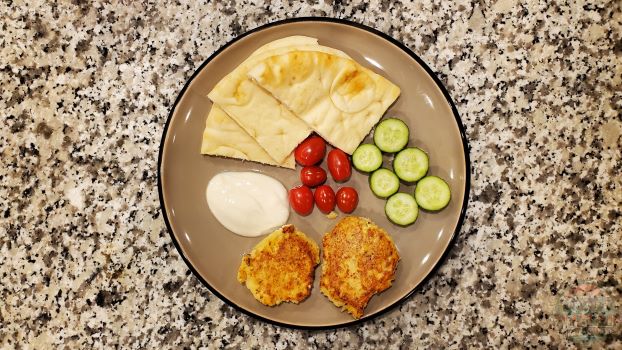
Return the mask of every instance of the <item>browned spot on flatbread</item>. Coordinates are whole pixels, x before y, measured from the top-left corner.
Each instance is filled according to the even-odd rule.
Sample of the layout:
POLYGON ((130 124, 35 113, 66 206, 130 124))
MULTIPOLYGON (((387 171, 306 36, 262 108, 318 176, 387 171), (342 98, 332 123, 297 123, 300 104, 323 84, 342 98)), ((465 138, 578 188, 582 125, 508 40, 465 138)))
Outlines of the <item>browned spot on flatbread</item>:
POLYGON ((243 91, 242 86, 243 81, 239 81, 241 82, 237 85, 235 90, 233 94, 234 98, 239 101, 243 101, 246 100, 247 96, 247 94, 243 91))
POLYGON ((313 56, 314 52, 300 52, 296 51, 285 54, 271 57, 265 61, 265 69, 261 75, 261 80, 265 83, 271 85, 278 85, 284 82, 290 85, 307 79, 313 72, 316 68, 313 62, 313 56))
POLYGON ((336 84, 336 90, 340 95, 345 96, 353 96, 358 94, 369 86, 373 83, 370 78, 368 74, 357 68, 354 69, 342 75, 338 80, 336 84))

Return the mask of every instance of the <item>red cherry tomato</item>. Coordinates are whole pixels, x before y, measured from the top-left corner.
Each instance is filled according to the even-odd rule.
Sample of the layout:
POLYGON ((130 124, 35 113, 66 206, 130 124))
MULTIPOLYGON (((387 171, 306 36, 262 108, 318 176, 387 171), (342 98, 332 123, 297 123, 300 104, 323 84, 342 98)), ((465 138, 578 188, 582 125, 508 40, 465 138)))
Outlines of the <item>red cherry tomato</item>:
POLYGON ((315 187, 322 184, 326 181, 327 177, 326 171, 320 167, 316 166, 308 166, 310 167, 305 167, 301 170, 300 175, 301 182, 305 185, 311 187, 315 187))
POLYGON ((343 182, 349 179, 351 175, 351 166, 350 161, 346 153, 338 149, 334 149, 329 152, 327 160, 328 168, 333 178, 337 182, 343 182))
POLYGON ((337 191, 336 198, 337 205, 340 210, 345 213, 349 213, 353 212, 356 207, 358 203, 358 196, 357 192, 354 188, 350 187, 342 187, 337 191))
POLYGON ((314 194, 315 202, 318 208, 325 214, 330 212, 334 210, 335 206, 336 199, 335 194, 331 187, 327 185, 324 185, 317 187, 314 194))
POLYGON ((303 185, 292 188, 290 191, 289 196, 290 206, 299 214, 303 216, 309 215, 312 212, 314 204, 314 197, 312 192, 309 187, 303 185))
POLYGON ((326 142, 320 137, 315 135, 310 137, 305 140, 296 148, 294 153, 296 162, 303 166, 309 166, 314 165, 320 162, 324 157, 326 153, 326 142))

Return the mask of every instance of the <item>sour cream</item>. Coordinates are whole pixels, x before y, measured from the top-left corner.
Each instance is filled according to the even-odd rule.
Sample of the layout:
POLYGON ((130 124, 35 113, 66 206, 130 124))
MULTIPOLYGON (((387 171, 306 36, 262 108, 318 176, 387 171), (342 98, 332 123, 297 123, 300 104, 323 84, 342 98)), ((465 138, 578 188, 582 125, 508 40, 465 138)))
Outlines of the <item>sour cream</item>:
POLYGON ((289 208, 286 188, 279 181, 269 176, 254 172, 224 172, 216 175, 209 181, 206 191, 207 202, 210 210, 219 222, 230 231, 242 236, 253 237, 268 233, 285 224, 289 216, 289 208))

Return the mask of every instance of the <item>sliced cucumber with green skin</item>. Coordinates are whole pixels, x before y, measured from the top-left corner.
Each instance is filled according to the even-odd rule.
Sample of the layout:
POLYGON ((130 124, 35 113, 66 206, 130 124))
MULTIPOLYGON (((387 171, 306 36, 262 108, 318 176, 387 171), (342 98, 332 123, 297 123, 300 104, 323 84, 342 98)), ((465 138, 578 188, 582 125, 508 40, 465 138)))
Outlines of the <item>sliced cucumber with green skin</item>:
POLYGON ((405 193, 396 193, 388 199, 385 205, 385 213, 389 219, 391 221, 396 224, 405 226, 413 223, 416 221, 419 212, 417 203, 414 197, 405 193))
POLYGON ((429 166, 429 159, 427 154, 422 150, 418 148, 406 148, 398 153, 395 157, 393 163, 393 167, 396 174, 399 178, 405 181, 412 182, 417 181, 424 177, 428 170, 429 166))
POLYGON ((382 154, 380 150, 375 145, 371 144, 361 144, 354 152, 352 156, 352 161, 355 168, 361 171, 366 172, 371 172, 377 170, 382 164, 382 154))
POLYGON ((370 177, 370 187, 373 193, 377 196, 383 198, 389 197, 398 191, 399 187, 399 180, 397 176, 391 171, 387 169, 382 168, 375 171, 370 177))
POLYGON ((374 133, 374 142, 378 148, 384 152, 392 153, 397 152, 404 148, 407 144, 409 139, 409 130, 406 124, 401 120, 393 118, 382 120, 376 127, 374 133))
POLYGON ((435 211, 440 210, 447 206, 450 200, 451 196, 449 185, 441 178, 434 176, 426 176, 417 183, 414 194, 417 204, 426 210, 435 211))

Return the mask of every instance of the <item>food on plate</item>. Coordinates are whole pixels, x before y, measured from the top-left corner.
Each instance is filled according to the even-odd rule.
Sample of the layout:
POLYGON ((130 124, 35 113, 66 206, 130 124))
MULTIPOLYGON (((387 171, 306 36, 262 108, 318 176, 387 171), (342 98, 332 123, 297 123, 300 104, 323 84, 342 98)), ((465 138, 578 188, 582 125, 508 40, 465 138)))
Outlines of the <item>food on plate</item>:
POLYGON ((380 122, 376 127, 374 131, 374 142, 381 151, 391 153, 397 152, 404 148, 407 144, 409 139, 409 130, 406 124, 401 120, 394 118, 389 118, 380 122))
POLYGON ((217 84, 208 96, 213 102, 221 108, 261 145, 268 154, 278 162, 282 161, 293 151, 295 147, 311 133, 311 129, 268 93, 252 82, 247 77, 248 65, 254 63, 252 56, 244 62, 221 80, 217 84))
POLYGON ((429 166, 429 159, 427 154, 422 149, 412 147, 414 148, 407 148, 400 151, 395 157, 393 161, 393 167, 397 176, 404 181, 411 182, 417 181, 424 177, 428 170, 429 166))
POLYGON ((369 179, 370 187, 373 193, 377 196, 381 198, 386 198, 392 195, 398 191, 400 183, 398 178, 395 173, 387 169, 382 168, 373 172, 369 179))
POLYGON ((336 203, 336 197, 335 193, 331 187, 327 185, 323 185, 316 188, 314 194, 314 199, 317 206, 323 214, 328 214, 334 210, 336 203))
POLYGON ((322 267, 320 283, 321 292, 338 307, 348 312, 356 319, 361 318, 364 310, 372 296, 391 287, 394 278, 397 265, 400 259, 395 245, 389 234, 370 220, 362 217, 351 216, 341 219, 332 230, 324 235, 322 242, 322 267))
POLYGON ((418 206, 413 196, 405 193, 396 193, 388 199, 385 205, 385 213, 389 219, 391 221, 396 224, 404 226, 409 225, 415 222, 418 216, 418 206))
POLYGON ((320 167, 316 166, 308 166, 301 169, 300 176, 301 182, 305 185, 310 187, 314 187, 318 186, 322 184, 326 181, 327 177, 326 171, 320 167))
POLYGON ((324 157, 326 153, 326 142, 320 136, 314 135, 309 137, 300 144, 296 148, 294 152, 296 162, 303 166, 311 166, 321 162, 324 157))
POLYGON ((329 152, 327 159, 328 167, 332 177, 337 182, 342 182, 346 181, 350 178, 351 174, 351 166, 350 161, 346 153, 339 149, 334 149, 329 152))
MULTIPOLYGON (((311 165, 302 167, 300 174, 300 178, 303 185, 297 186, 291 189, 289 194, 290 206, 299 214, 303 216, 309 215, 312 211, 315 203, 324 214, 332 212, 337 205, 343 213, 351 213, 356 207, 358 203, 358 194, 352 187, 341 188, 336 194, 328 185, 322 185, 327 179, 326 171, 318 165, 311 165), (309 189, 318 186, 314 193, 309 189)), ((321 163, 325 154, 325 143, 322 138, 314 135, 305 140, 294 152, 298 163, 304 165, 321 163)), ((351 167, 348 155, 338 149, 334 149, 329 152, 327 162, 330 173, 335 181, 340 182, 348 180, 351 175, 351 167)))
POLYGON ((345 58, 350 58, 347 54, 339 50, 329 47, 323 46, 318 44, 318 39, 304 36, 291 36, 275 40, 262 46, 251 54, 249 58, 242 63, 246 63, 251 57, 264 58, 296 51, 304 51, 321 52, 345 58))
MULTIPOLYGON (((368 172, 373 171, 369 180, 370 188, 375 195, 381 198, 389 198, 385 204, 385 213, 388 219, 396 224, 404 226, 414 223, 418 217, 419 207, 432 211, 440 210, 448 205, 451 195, 448 184, 443 180, 435 176, 425 176, 429 169, 429 158, 426 152, 419 148, 413 147, 404 148, 408 144, 410 133, 407 125, 401 120, 394 118, 382 120, 376 127, 373 136, 375 145, 367 144, 362 144, 357 148, 352 157, 355 168, 361 171, 368 172), (379 167, 383 164, 381 151, 393 153, 398 151, 393 160, 393 171, 379 167), (414 195, 403 193, 395 193, 399 190, 400 179, 407 182, 417 182, 414 195)), ((336 199, 339 207, 339 192, 336 199)))
POLYGON ((293 153, 288 156, 283 162, 277 162, 243 129, 220 108, 215 104, 210 111, 206 120, 201 147, 201 154, 228 157, 251 161, 292 169, 296 168, 293 153))
MULTIPOLYGON (((346 54, 338 50, 319 45, 317 39, 304 36, 293 36, 276 40, 260 47, 233 70, 218 82, 207 95, 214 104, 207 120, 203 138, 202 153, 232 157, 291 168, 291 153, 295 150, 295 160, 304 167, 320 163, 326 152, 326 138, 333 146, 350 155, 399 95, 399 88, 383 77, 357 63, 346 54), (240 140, 240 147, 225 137, 230 134, 235 134, 233 140, 240 140), (306 139, 313 129, 325 139, 315 135, 306 139)), ((336 181, 345 181, 349 176, 350 166, 348 161, 347 177, 337 174, 336 181)))
POLYGON ((240 283, 245 284, 255 298, 264 305, 274 306, 284 302, 291 302, 296 304, 302 301, 310 295, 314 278, 314 271, 320 260, 318 245, 304 234, 292 225, 286 225, 272 233, 259 242, 249 254, 244 255, 236 277, 240 283))
POLYGON ((254 172, 223 172, 214 176, 209 182, 206 189, 206 196, 209 209, 217 220, 230 231, 243 236, 253 237, 267 233, 287 222, 289 214, 287 191, 279 181, 269 176, 254 172))
POLYGON ((281 105, 268 94, 249 81, 245 80, 238 84, 219 83, 213 91, 208 96, 230 116, 249 134, 254 138, 275 161, 282 162, 292 151, 296 146, 310 134, 311 130, 308 126, 281 105))
POLYGON ((354 152, 352 156, 352 162, 354 167, 358 170, 364 172, 372 172, 376 170, 381 167, 383 159, 382 158, 382 154, 379 148, 372 144, 360 144, 354 152))
POLYGON ((231 72, 217 83, 213 90, 209 92, 208 97, 234 120, 278 163, 282 162, 294 149, 298 144, 308 136, 311 130, 308 125, 295 116, 271 95, 250 81, 247 75, 248 69, 265 58, 294 51, 317 51, 341 57, 348 58, 346 54, 341 51, 319 45, 317 39, 303 36, 293 36, 276 40, 260 47, 231 72))
POLYGON ((316 51, 292 51, 286 53, 270 56, 253 62, 254 66, 248 70, 248 75, 258 85, 270 93, 321 136, 331 144, 351 155, 362 140, 400 94, 400 89, 388 80, 366 68, 349 58, 329 53, 316 51))
POLYGON ((436 211, 445 208, 449 203, 451 196, 450 188, 446 181, 436 176, 427 176, 418 181, 415 190, 415 198, 418 205, 427 210, 436 211))
POLYGON ((336 196, 336 202, 337 206, 341 211, 345 213, 349 213, 353 212, 356 208, 358 204, 358 193, 354 188, 350 187, 342 187, 337 191, 336 196))
POLYGON ((304 216, 308 215, 313 211, 314 203, 314 196, 310 188, 306 186, 303 185, 292 188, 289 192, 289 202, 292 208, 300 215, 304 216))
POLYGON ((309 45, 318 45, 318 39, 312 37, 297 35, 275 40, 263 45, 252 54, 251 57, 260 54, 270 51, 275 50, 296 46, 309 45))

